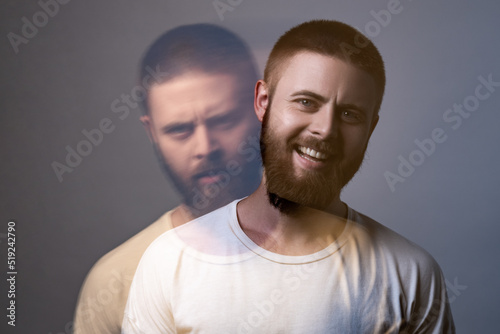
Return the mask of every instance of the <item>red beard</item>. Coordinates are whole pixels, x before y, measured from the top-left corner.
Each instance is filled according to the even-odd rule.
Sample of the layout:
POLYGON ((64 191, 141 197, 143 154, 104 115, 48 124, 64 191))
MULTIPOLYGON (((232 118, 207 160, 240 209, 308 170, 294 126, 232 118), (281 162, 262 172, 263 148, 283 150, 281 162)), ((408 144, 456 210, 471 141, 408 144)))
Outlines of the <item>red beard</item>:
POLYGON ((350 160, 348 165, 344 166, 340 163, 345 154, 342 150, 342 143, 337 139, 320 140, 314 137, 303 138, 299 137, 285 139, 274 136, 269 120, 270 108, 267 109, 263 120, 260 141, 262 159, 265 170, 266 182, 270 203, 284 213, 288 213, 300 206, 305 206, 320 210, 324 210, 331 205, 335 198, 339 196, 342 189, 349 182, 359 169, 363 161, 364 153, 354 159, 350 160), (303 170, 300 176, 294 171, 292 156, 299 145, 309 147, 328 155, 325 167, 318 170, 303 170))

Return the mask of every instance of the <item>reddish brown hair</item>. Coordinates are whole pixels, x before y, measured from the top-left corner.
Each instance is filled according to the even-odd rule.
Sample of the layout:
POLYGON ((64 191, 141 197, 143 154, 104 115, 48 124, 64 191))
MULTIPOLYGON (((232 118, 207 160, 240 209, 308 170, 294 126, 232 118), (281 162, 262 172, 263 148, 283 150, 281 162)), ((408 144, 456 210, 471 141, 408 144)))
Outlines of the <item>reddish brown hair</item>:
POLYGON ((385 88, 385 70, 383 60, 378 50, 369 39, 354 28, 341 22, 325 20, 315 20, 303 23, 291 29, 281 36, 273 48, 269 56, 264 73, 264 81, 269 85, 269 95, 271 99, 277 84, 285 67, 290 59, 299 52, 308 51, 337 58, 347 62, 369 73, 374 79, 377 89, 378 99, 375 112, 378 113, 382 100, 385 88))

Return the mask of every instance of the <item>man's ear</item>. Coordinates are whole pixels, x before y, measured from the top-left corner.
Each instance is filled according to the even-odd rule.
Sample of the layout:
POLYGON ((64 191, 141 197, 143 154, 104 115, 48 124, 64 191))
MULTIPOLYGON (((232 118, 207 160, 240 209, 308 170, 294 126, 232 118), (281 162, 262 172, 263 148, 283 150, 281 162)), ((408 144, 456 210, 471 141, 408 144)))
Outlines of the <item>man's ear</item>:
POLYGON ((372 123, 370 129, 370 138, 374 130, 378 123, 379 119, 379 115, 377 115, 379 114, 375 115, 372 121, 372 123))
POLYGON ((257 116, 257 117, 261 123, 263 119, 268 106, 269 101, 268 88, 267 83, 262 80, 259 80, 256 84, 255 88, 254 97, 254 109, 257 116))
POLYGON ((144 115, 140 117, 140 120, 144 127, 147 133, 149 139, 151 143, 155 143, 156 141, 155 137, 154 139, 153 129, 153 125, 151 119, 149 115, 144 115))

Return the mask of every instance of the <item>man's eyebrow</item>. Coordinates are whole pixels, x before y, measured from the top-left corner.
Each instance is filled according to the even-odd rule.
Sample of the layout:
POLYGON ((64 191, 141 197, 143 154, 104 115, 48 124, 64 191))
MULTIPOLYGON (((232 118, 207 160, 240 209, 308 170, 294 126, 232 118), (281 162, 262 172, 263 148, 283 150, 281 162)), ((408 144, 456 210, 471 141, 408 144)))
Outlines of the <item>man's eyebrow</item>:
POLYGON ((218 118, 230 117, 235 115, 239 113, 240 109, 238 108, 231 108, 233 109, 229 109, 211 116, 207 117, 207 120, 220 119, 218 118))
POLYGON ((192 124, 192 122, 173 122, 167 124, 160 128, 162 132, 167 132, 172 129, 177 127, 188 126, 192 124))
POLYGON ((328 98, 313 92, 308 90, 302 90, 292 94, 291 97, 302 96, 304 96, 312 98, 320 102, 325 103, 328 101, 328 98))

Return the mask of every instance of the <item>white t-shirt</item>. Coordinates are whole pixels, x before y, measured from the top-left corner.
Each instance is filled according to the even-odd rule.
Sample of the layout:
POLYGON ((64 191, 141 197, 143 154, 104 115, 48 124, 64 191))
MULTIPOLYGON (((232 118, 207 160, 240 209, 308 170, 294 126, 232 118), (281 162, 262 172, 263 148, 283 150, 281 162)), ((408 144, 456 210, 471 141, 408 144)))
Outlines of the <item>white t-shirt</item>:
POLYGON ((126 307, 122 329, 124 333, 340 333, 454 333, 454 327, 441 270, 433 258, 424 250, 392 231, 369 218, 348 208, 348 221, 342 233, 335 242, 317 253, 301 256, 288 256, 270 252, 256 245, 242 230, 237 220, 236 207, 237 200, 228 205, 164 234, 154 241, 144 254, 134 277, 126 307))

